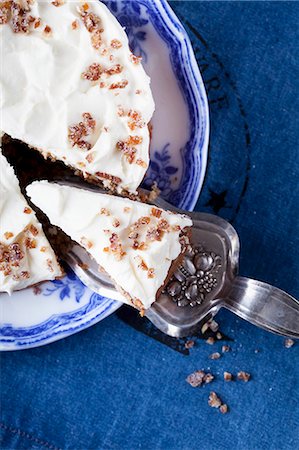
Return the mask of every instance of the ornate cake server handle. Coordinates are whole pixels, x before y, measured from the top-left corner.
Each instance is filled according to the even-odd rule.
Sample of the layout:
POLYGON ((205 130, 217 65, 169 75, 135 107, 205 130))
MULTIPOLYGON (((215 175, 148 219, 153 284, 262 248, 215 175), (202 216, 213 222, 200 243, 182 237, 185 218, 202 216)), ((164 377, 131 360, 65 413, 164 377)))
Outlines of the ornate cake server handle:
POLYGON ((228 295, 224 300, 222 306, 244 319, 255 325, 264 329, 284 336, 288 336, 294 338, 299 338, 299 303, 296 299, 280 289, 263 282, 248 278, 237 276, 234 280, 230 291, 228 295))

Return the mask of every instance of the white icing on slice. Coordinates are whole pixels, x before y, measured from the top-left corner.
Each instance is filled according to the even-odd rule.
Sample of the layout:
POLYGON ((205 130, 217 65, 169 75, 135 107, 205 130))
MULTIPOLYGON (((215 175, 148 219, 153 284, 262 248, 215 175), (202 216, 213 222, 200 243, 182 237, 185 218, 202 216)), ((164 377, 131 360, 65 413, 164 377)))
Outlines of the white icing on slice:
MULTIPOLYGON (((30 10, 25 17, 34 19, 27 27, 27 33, 13 31, 13 25, 17 31, 20 24, 16 19, 14 26, 9 11, 6 23, 0 25, 0 34, 3 65, 0 78, 2 127, 4 132, 38 149, 44 154, 60 160, 85 174, 104 181, 107 186, 112 182, 119 183, 118 190, 124 189, 135 193, 143 178, 149 163, 149 131, 147 125, 154 111, 154 104, 150 88, 150 81, 138 59, 134 58, 129 49, 127 36, 119 23, 100 1, 85 3, 78 1, 67 1, 57 8, 50 0, 39 0, 30 5, 30 10)), ((16 17, 18 11, 14 5, 16 17)))
POLYGON ((32 200, 49 218, 51 223, 59 227, 74 240, 86 248, 96 261, 109 275, 116 284, 127 292, 137 305, 140 300, 146 310, 155 301, 157 292, 164 283, 172 264, 182 252, 182 245, 180 241, 181 230, 192 225, 191 219, 185 216, 162 210, 149 205, 127 199, 76 188, 42 181, 33 183, 27 187, 27 192, 32 200))
POLYGON ((10 293, 15 290, 19 290, 44 280, 51 280, 58 276, 62 276, 62 273, 54 253, 34 213, 21 193, 17 179, 12 168, 0 151, 0 292, 6 292, 10 293))

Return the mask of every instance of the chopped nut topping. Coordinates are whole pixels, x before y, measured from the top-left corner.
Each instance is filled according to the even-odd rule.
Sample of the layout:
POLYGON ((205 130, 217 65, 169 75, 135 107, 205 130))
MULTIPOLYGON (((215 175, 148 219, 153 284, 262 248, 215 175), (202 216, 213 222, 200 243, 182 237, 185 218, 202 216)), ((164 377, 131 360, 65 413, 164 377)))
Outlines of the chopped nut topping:
POLYGON ((23 212, 26 214, 31 214, 32 212, 31 208, 27 207, 25 207, 23 212))
POLYGON ((73 148, 76 144, 79 148, 88 150, 91 148, 91 144, 83 139, 82 138, 91 134, 95 130, 96 122, 89 113, 82 113, 83 121, 78 124, 70 126, 68 130, 69 132, 68 136, 73 148))
POLYGON ((163 219, 161 219, 158 223, 156 227, 153 227, 149 228, 146 234, 146 239, 149 241, 161 241, 162 237, 163 238, 165 231, 169 231, 169 224, 167 220, 163 219))
POLYGON ((37 244, 36 240, 34 239, 32 239, 28 237, 25 240, 25 246, 29 249, 31 249, 36 248, 37 244))
POLYGON ((128 233, 128 238, 131 239, 136 239, 138 238, 138 234, 136 230, 132 230, 134 231, 130 231, 129 235, 128 233))
POLYGON ((213 337, 209 337, 206 341, 207 344, 212 345, 215 343, 215 339, 213 337))
POLYGON ((90 12, 90 13, 87 12, 88 8, 88 4, 86 9, 86 4, 80 8, 80 11, 81 17, 85 26, 90 33, 91 33, 99 29, 101 24, 101 19, 95 14, 90 12))
POLYGON ((130 57, 131 61, 135 64, 136 64, 136 65, 140 63, 142 59, 142 57, 138 56, 133 55, 135 54, 131 54, 130 57))
POLYGON ((124 117, 126 114, 124 109, 120 106, 118 106, 118 110, 117 113, 119 117, 124 117))
POLYGON ((220 408, 221 404, 222 406, 222 402, 221 400, 216 393, 212 391, 209 396, 208 402, 209 406, 213 407, 214 408, 220 408))
POLYGON ((32 223, 28 228, 28 229, 31 233, 33 236, 37 236, 38 234, 38 230, 32 223))
MULTIPOLYGON (((138 250, 142 250, 141 251, 147 250, 148 246, 145 242, 141 242, 139 245, 137 242, 138 245, 136 249, 138 250)), ((135 242, 134 243, 135 245, 135 242)))
POLYGON ((141 90, 139 89, 138 89, 134 92, 138 95, 141 94, 141 90))
POLYGON ((162 211, 161 210, 156 208, 152 208, 151 211, 151 215, 153 215, 155 217, 160 218, 160 217, 162 213, 162 211))
POLYGON ((188 383, 193 387, 198 387, 202 385, 203 384, 207 384, 211 382, 214 378, 214 376, 210 373, 206 373, 202 370, 198 370, 200 371, 196 371, 188 376, 186 379, 187 383, 188 383))
POLYGON ((88 240, 86 239, 88 238, 82 237, 81 236, 80 243, 81 245, 86 248, 89 249, 91 248, 93 244, 88 240))
POLYGON ((92 47, 98 50, 101 46, 102 42, 102 38, 101 36, 102 30, 98 29, 100 30, 95 30, 91 35, 91 41, 92 47))
POLYGON ((107 250, 109 251, 114 254, 114 255, 118 261, 122 259, 125 254, 126 256, 126 252, 124 252, 119 237, 116 233, 112 233, 110 239, 109 237, 110 244, 110 248, 107 250))
POLYGON ((30 275, 28 271, 23 271, 20 273, 20 277, 24 279, 26 279, 30 278, 30 275))
POLYGON ((178 225, 173 225, 171 228, 172 231, 175 232, 181 231, 181 227, 178 225))
POLYGON ((49 36, 52 32, 52 30, 50 26, 46 25, 44 29, 44 34, 49 36))
POLYGON ((132 231, 135 230, 139 229, 140 227, 144 225, 148 225, 149 224, 151 219, 147 216, 142 216, 144 217, 140 217, 136 222, 132 224, 130 228, 132 231))
POLYGON ((129 128, 132 130, 133 130, 136 128, 142 128, 146 125, 144 121, 143 122, 142 117, 140 113, 134 110, 130 110, 128 113, 128 118, 129 116, 131 120, 128 123, 129 128))
POLYGON ((122 47, 122 43, 118 40, 117 39, 113 39, 110 44, 111 47, 115 49, 118 49, 122 47))
POLYGON ((35 20, 34 27, 35 29, 39 28, 39 27, 41 24, 41 20, 42 19, 38 18, 35 20))
POLYGON ((100 213, 102 215, 110 216, 111 213, 110 212, 107 208, 101 208, 100 213))
POLYGON ((251 376, 250 374, 243 371, 239 371, 241 372, 238 372, 237 377, 240 381, 241 380, 245 382, 248 382, 251 376))
POLYGON ((127 213, 131 211, 131 208, 129 207, 124 207, 123 211, 127 213))
POLYGON ((129 145, 124 141, 118 141, 116 146, 118 150, 120 150, 125 156, 129 164, 131 164, 134 162, 135 156, 137 151, 136 148, 129 145))
POLYGON ((63 0, 54 0, 53 2, 52 0, 52 5, 56 6, 57 7, 61 6, 66 2, 63 0))
POLYGON ((130 145, 138 145, 142 143, 143 142, 143 138, 140 136, 132 136, 130 135, 127 141, 127 144, 130 145))
POLYGON ((50 259, 47 259, 47 266, 50 272, 54 272, 53 263, 54 262, 50 259))
MULTIPOLYGON (((108 76, 110 76, 112 75, 121 73, 123 69, 123 66, 119 64, 115 64, 117 65, 111 67, 110 69, 106 69, 105 72, 108 76)), ((111 87, 110 88, 111 90, 111 87)))
POLYGON ((4 24, 8 23, 10 15, 11 7, 11 2, 9 1, 7 1, 0 4, 0 24, 4 24))
POLYGON ((97 63, 94 63, 90 65, 86 71, 82 73, 82 78, 92 81, 96 81, 100 79, 101 76, 104 71, 101 65, 97 63))
POLYGON ((154 268, 149 268, 148 271, 147 275, 149 279, 150 278, 154 278, 155 276, 155 272, 154 268))
POLYGON ((223 375, 224 376, 224 380, 227 381, 232 381, 232 377, 233 378, 231 373, 225 371, 223 375))
POLYGON ((86 159, 90 165, 93 161, 95 156, 94 152, 90 153, 86 156, 85 160, 86 159))
POLYGON ((223 353, 228 352, 231 350, 230 346, 226 345, 223 345, 222 347, 222 351, 223 353))
POLYGON ((145 271, 148 271, 149 269, 145 262, 140 256, 137 256, 133 258, 137 261, 138 267, 145 271))
POLYGON ((289 339, 285 339, 284 344, 285 348, 291 348, 295 343, 296 342, 292 339, 287 338, 289 339))
POLYGON ((20 265, 20 261, 24 258, 24 254, 20 247, 19 243, 15 243, 8 245, 7 245, 0 243, 0 271, 2 271, 4 275, 5 276, 6 276, 10 275, 12 271, 12 267, 19 267, 20 265))
POLYGON ((144 168, 147 168, 147 165, 145 161, 141 159, 137 159, 136 162, 136 164, 144 168))
POLYGON ((46 252, 47 251, 47 247, 46 246, 42 246, 40 249, 41 252, 46 252))
POLYGON ((79 27, 79 23, 78 20, 74 20, 72 23, 72 29, 74 30, 78 28, 79 27))
POLYGON ((115 227, 119 227, 120 225, 120 221, 119 220, 115 218, 112 223, 113 226, 115 227))
MULTIPOLYGON (((23 7, 18 3, 12 0, 11 5, 11 20, 12 28, 15 33, 29 33, 31 24, 36 20, 30 15, 30 8, 28 4, 24 7, 23 7)), ((4 21, 6 16, 7 15, 4 15, 4 21)))
POLYGON ((216 353, 212 353, 209 357, 210 359, 215 360, 220 358, 221 356, 222 355, 218 352, 214 352, 216 353))
POLYGON ((5 239, 7 239, 7 240, 14 236, 15 235, 11 232, 5 232, 4 235, 5 239))
POLYGON ((109 87, 110 90, 118 89, 122 89, 126 87, 128 85, 128 81, 126 80, 122 80, 122 81, 114 83, 112 83, 109 87))

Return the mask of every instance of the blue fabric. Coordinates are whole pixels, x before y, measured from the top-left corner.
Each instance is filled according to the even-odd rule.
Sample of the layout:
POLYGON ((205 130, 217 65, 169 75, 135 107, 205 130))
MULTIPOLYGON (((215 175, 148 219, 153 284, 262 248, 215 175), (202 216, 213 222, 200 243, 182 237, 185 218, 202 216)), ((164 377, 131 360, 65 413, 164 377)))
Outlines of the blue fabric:
MULTIPOLYGON (((164 337, 149 327, 141 324, 134 312, 124 309, 87 331, 45 347, 26 351, 1 354, 1 449, 184 449, 293 450, 299 447, 298 408, 298 344, 289 349, 284 348, 283 339, 260 330, 224 311, 216 317, 233 350, 212 362, 207 356, 221 348, 222 342, 211 346, 199 339, 188 355, 183 353, 181 343, 164 337), (194 389, 185 382, 185 377, 195 369, 210 369, 216 376, 215 383, 194 389), (214 389, 229 406, 230 413, 224 416, 207 405, 209 391, 214 389), (224 383, 221 378, 224 370, 234 373, 244 369, 252 374, 252 380, 247 383, 239 381, 224 383)), ((297 2, 180 2, 171 3, 191 37, 207 88, 211 107, 211 145, 208 169, 204 187, 196 208, 216 213, 232 221, 241 236, 241 273, 270 282, 299 297, 298 270, 298 98, 297 88, 298 75, 298 18, 299 6, 297 2)))

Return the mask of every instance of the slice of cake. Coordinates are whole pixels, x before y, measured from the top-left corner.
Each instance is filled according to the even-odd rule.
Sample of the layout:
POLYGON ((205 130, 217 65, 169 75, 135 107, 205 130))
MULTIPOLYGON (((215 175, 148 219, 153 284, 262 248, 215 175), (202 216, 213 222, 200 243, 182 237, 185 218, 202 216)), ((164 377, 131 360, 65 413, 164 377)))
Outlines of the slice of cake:
POLYGON ((149 133, 148 124, 155 109, 150 87, 150 81, 141 64, 140 59, 132 54, 129 48, 127 34, 105 5, 98 1, 88 2, 56 0, 23 0, 0 2, 0 22, 1 56, 3 63, 0 82, 2 99, 1 104, 2 128, 4 132, 38 150, 46 157, 62 161, 89 180, 103 183, 106 187, 135 193, 143 178, 149 163, 149 133))
POLYGON ((19 290, 44 280, 51 280, 62 275, 62 272, 55 255, 34 213, 21 193, 17 179, 12 168, 0 151, 0 292, 6 292, 10 293, 15 290, 19 290))
POLYGON ((189 235, 192 222, 189 217, 163 210, 153 206, 124 198, 112 196, 78 188, 41 181, 33 183, 27 187, 27 193, 31 199, 48 217, 51 223, 59 227, 75 241, 84 247, 113 281, 118 289, 123 293, 127 301, 141 310, 149 308, 156 299, 165 283, 180 262, 186 246, 189 242, 189 235))

